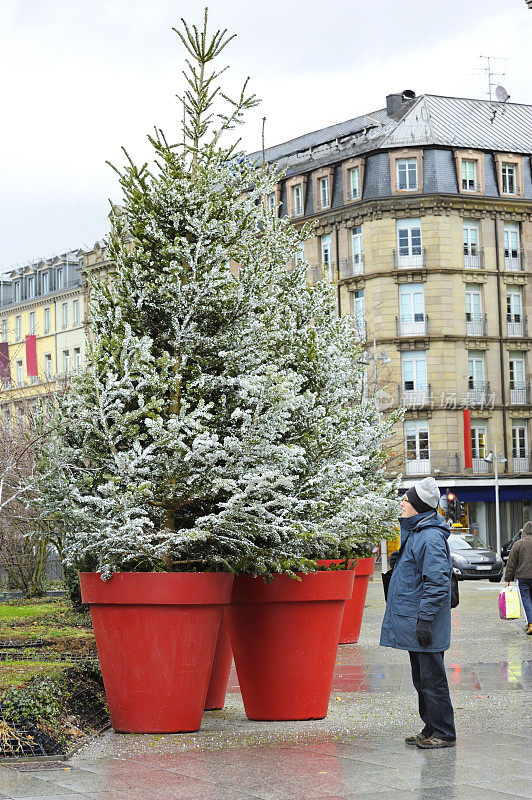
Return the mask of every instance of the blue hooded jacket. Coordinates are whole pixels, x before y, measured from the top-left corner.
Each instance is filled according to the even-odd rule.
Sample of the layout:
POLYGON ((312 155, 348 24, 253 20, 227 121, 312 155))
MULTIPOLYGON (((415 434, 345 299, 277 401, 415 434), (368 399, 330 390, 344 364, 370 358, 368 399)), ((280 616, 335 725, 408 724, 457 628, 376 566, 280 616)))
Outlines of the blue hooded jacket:
POLYGON ((380 645, 416 652, 442 652, 450 647, 451 610, 450 606, 452 565, 448 542, 450 531, 448 524, 436 511, 429 511, 405 518, 400 518, 401 536, 401 546, 389 585, 386 610, 382 625, 380 645), (432 645, 428 647, 419 646, 416 636, 417 618, 431 621, 432 645))

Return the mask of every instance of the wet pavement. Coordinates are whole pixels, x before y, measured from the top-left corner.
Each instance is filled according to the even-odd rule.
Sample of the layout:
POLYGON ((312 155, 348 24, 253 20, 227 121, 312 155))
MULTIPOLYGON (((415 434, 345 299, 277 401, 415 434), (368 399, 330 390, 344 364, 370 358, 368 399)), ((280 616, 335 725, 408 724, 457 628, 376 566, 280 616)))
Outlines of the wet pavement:
POLYGON ((329 714, 326 720, 276 723, 247 721, 234 674, 231 679, 225 710, 205 713, 202 730, 193 734, 154 736, 119 735, 109 732, 91 743, 67 763, 41 764, 29 771, 13 766, 0 766, 0 800, 32 798, 63 800, 86 798, 94 800, 376 800, 513 800, 532 797, 532 637, 525 635, 523 621, 502 621, 498 616, 497 597, 500 586, 486 581, 460 583, 461 604, 453 612, 452 646, 445 657, 456 718, 458 741, 457 748, 426 752, 404 744, 403 737, 421 730, 408 663, 408 654, 377 646, 384 605, 379 575, 369 587, 360 642, 339 647, 329 714))

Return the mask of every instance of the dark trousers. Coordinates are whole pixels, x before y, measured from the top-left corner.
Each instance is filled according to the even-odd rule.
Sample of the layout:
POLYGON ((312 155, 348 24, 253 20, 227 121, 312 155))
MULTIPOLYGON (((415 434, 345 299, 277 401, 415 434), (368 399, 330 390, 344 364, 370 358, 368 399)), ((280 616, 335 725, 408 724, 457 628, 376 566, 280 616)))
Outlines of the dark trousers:
POLYGON ((532 579, 518 579, 517 583, 522 605, 524 610, 526 623, 528 624, 532 623, 532 579))
POLYGON ((425 737, 433 736, 443 740, 455 740, 454 712, 451 702, 444 664, 443 653, 417 652, 409 651, 413 684, 418 693, 419 703, 419 713, 424 725, 422 733, 425 737))

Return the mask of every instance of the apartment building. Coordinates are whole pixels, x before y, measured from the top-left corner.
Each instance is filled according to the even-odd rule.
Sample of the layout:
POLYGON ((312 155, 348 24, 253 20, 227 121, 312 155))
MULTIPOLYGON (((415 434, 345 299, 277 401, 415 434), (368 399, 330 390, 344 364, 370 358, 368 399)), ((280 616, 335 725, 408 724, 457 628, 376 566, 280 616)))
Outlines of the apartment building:
MULTIPOLYGON (((269 201, 273 213, 290 216, 297 226, 314 220, 314 235, 305 245, 303 254, 309 263, 309 281, 326 280, 335 283, 339 315, 352 314, 367 345, 368 383, 384 411, 403 407, 404 421, 397 429, 391 473, 403 473, 403 488, 427 474, 435 475, 441 490, 452 489, 466 506, 466 522, 495 544, 495 497, 493 452, 498 451, 500 515, 503 542, 529 518, 532 497, 530 343, 532 243, 532 106, 404 92, 387 96, 385 108, 266 149, 265 158, 286 170, 269 201)), ((261 152, 251 156, 260 162, 261 152)))
POLYGON ((25 426, 28 415, 38 399, 62 388, 72 372, 82 366, 85 353, 85 295, 82 283, 82 252, 77 250, 14 269, 0 280, 0 399, 1 413, 9 420, 15 420, 25 426))

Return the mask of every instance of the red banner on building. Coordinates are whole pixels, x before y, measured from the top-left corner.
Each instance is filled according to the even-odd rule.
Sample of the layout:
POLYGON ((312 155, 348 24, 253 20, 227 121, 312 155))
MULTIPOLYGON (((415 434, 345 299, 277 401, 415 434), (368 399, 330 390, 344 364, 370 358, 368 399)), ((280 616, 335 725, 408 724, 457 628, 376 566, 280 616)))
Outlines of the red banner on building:
POLYGON ((0 342, 0 380, 4 382, 10 382, 11 380, 10 364, 9 353, 9 346, 7 342, 0 342))
POLYGON ((464 409, 463 412, 464 440, 464 468, 472 468, 472 450, 471 427, 471 413, 470 409, 464 409))
POLYGON ((26 350, 26 358, 27 376, 38 376, 38 369, 36 347, 36 335, 27 335, 25 340, 26 350))

